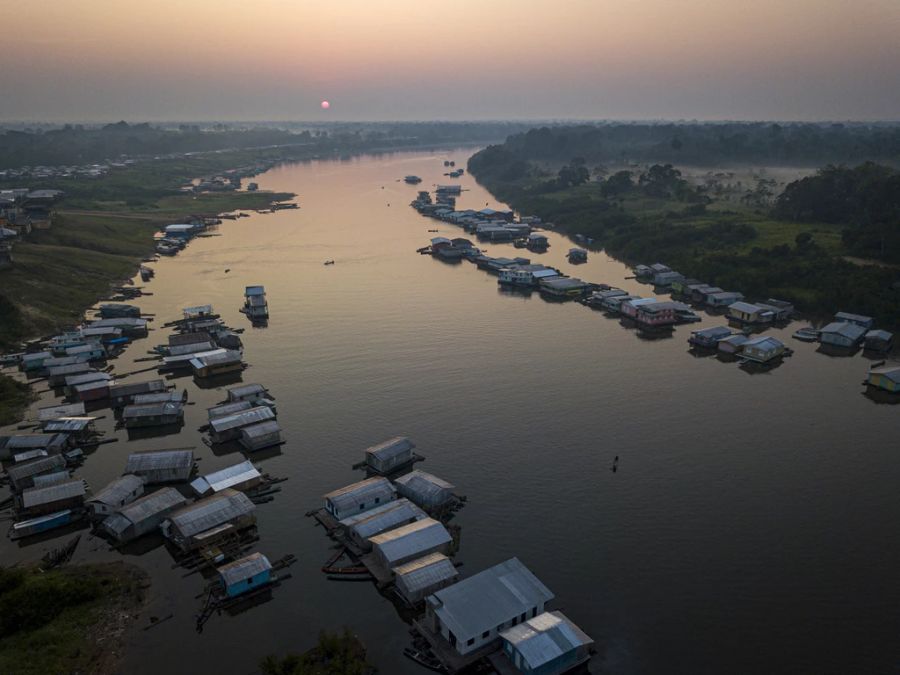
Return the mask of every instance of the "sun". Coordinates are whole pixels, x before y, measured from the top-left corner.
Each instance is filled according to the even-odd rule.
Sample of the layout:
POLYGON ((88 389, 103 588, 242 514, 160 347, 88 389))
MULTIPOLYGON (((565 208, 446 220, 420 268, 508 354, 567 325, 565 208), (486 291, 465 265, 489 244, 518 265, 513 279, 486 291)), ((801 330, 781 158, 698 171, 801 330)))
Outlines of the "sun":
POLYGON ((320 105, 323 110, 328 110, 330 107, 330 102, 327 100, 323 100, 320 105))

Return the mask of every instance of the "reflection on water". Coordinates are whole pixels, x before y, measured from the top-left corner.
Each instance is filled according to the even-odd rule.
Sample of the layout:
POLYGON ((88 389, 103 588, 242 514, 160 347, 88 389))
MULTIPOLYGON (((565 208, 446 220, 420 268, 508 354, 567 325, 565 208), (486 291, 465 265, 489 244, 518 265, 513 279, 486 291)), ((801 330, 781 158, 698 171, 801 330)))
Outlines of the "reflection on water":
MULTIPOLYGON (((321 494, 361 478, 352 468, 367 446, 399 434, 408 435, 428 459, 420 467, 454 483, 469 502, 454 521, 466 530, 458 557, 465 576, 516 555, 557 595, 557 602, 604 650, 593 669, 619 673, 890 672, 900 660, 900 587, 895 580, 900 559, 896 409, 860 386, 870 362, 857 355, 831 359, 790 337, 791 327, 768 331, 795 349, 795 355, 758 377, 710 352, 688 350, 689 330, 726 323, 713 315, 655 339, 576 303, 549 302, 500 288, 495 277, 469 263, 444 264, 416 253, 433 236, 459 236, 458 228, 423 218, 406 206, 417 190, 397 180, 410 173, 424 177, 421 189, 443 181, 443 159, 465 160, 465 152, 403 154, 279 167, 258 178, 261 188, 298 192, 302 209, 223 222, 218 236, 196 240, 177 256, 159 261, 141 310, 156 314, 155 329, 114 364, 118 373, 147 366, 132 362, 167 337, 161 323, 179 317, 181 308, 210 302, 230 326, 246 326, 244 383, 261 382, 275 395, 287 445, 253 459, 265 472, 289 478, 272 502, 259 506, 259 550, 273 558, 293 552, 292 580, 273 591, 271 600, 235 616, 216 616, 199 636, 193 631, 203 579, 172 569, 171 555, 152 537, 118 553, 96 538, 82 542, 74 560, 128 559, 148 569, 154 581, 148 613, 174 618, 132 636, 126 672, 253 672, 262 654, 309 648, 320 630, 347 625, 362 638, 383 673, 423 672, 402 656, 408 625, 373 585, 328 581, 319 569, 333 553, 330 539, 303 514, 321 505, 321 494), (238 309, 249 284, 265 284, 272 317, 268 328, 252 328, 238 309)), ((197 429, 206 422, 206 409, 224 399, 223 382, 207 387, 188 377, 172 381, 190 392, 180 435, 129 440, 127 434, 91 453, 79 474, 97 491, 122 470, 130 451, 193 446, 204 474, 240 459, 238 449, 206 448, 197 429)), ((549 252, 527 256, 589 281, 612 284, 645 297, 654 291, 600 251, 576 268, 565 259, 570 243, 551 231, 549 252)), ((501 206, 465 175, 459 207, 501 206)), ((37 546, 2 545, 4 562, 35 558, 62 537, 37 546)), ((513 257, 520 252, 511 244, 489 244, 490 255, 513 257)), ((97 426, 112 435, 115 420, 108 414, 97 426)))

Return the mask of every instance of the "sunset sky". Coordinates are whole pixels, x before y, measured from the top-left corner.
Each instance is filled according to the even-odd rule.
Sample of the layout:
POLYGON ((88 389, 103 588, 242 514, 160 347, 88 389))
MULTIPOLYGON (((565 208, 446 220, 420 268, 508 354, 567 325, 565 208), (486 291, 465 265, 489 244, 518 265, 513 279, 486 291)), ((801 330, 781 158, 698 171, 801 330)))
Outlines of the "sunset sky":
POLYGON ((900 0, 328 0, 0 0, 4 29, 0 74, 0 118, 7 120, 324 120, 537 118, 798 119, 900 119, 900 0), (319 106, 323 98, 332 102, 329 111, 319 106))

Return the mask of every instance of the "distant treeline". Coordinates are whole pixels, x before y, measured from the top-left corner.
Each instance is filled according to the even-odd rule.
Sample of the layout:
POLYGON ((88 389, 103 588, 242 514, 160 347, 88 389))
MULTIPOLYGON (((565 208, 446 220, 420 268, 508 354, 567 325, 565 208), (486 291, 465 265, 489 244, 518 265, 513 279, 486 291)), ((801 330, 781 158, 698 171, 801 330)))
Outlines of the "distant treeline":
POLYGON ((831 163, 856 163, 869 160, 900 162, 900 124, 871 124, 761 123, 693 123, 677 124, 615 123, 535 128, 509 137, 503 147, 517 159, 566 161, 578 155, 591 163, 652 162, 700 166, 724 166, 741 164, 815 166, 831 163))
POLYGON ((295 144, 321 144, 333 149, 337 145, 350 152, 362 146, 392 146, 484 142, 495 141, 528 128, 525 124, 501 122, 452 123, 447 122, 397 123, 335 123, 304 129, 263 126, 248 128, 219 124, 203 127, 196 125, 182 125, 177 128, 120 122, 96 127, 69 125, 54 129, 18 130, 0 131, 0 169, 11 169, 26 166, 49 166, 94 164, 125 157, 140 157, 295 144))

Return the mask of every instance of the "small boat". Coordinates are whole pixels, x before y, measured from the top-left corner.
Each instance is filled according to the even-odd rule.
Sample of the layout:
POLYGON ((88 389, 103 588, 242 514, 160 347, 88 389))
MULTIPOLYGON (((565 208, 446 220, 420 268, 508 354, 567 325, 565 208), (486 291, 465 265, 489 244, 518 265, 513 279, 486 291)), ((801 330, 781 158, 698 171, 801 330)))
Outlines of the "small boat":
POLYGON ((13 524, 10 529, 8 535, 13 540, 36 534, 64 526, 80 518, 81 514, 79 512, 71 510, 65 510, 18 522, 13 524))
POLYGON ((332 260, 328 260, 324 262, 324 265, 331 265, 335 264, 335 262, 332 258, 332 260))
POLYGON ((426 668, 435 672, 442 673, 448 672, 442 663, 435 657, 407 646, 403 652, 406 657, 426 668))
POLYGON ((527 244, 526 240, 522 239, 518 239, 514 241, 514 247, 517 248, 526 248, 527 244))
POLYGON ((422 182, 421 178, 415 175, 408 175, 404 177, 404 181, 408 184, 417 184, 422 182))
POLYGON ((819 336, 819 331, 810 326, 806 326, 799 329, 792 334, 792 338, 806 342, 813 342, 817 340, 819 336))

